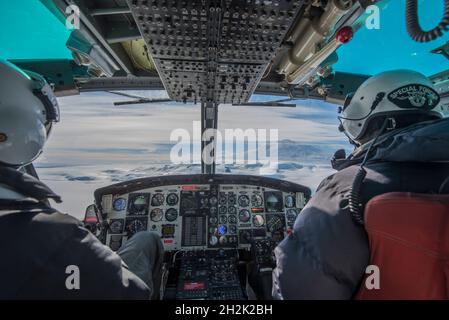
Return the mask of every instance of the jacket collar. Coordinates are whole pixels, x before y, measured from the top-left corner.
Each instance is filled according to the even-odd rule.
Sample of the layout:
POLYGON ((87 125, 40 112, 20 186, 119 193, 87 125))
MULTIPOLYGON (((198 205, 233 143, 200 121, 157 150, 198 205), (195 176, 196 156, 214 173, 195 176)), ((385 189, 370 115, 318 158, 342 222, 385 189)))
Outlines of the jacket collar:
POLYGON ((37 179, 31 176, 13 168, 8 167, 0 166, 0 184, 5 185, 16 192, 22 195, 26 198, 34 199, 40 202, 46 201, 48 199, 52 199, 58 203, 62 202, 60 196, 56 195, 50 188, 43 183, 37 179))
MULTIPOLYGON (((371 150, 368 161, 410 162, 424 162, 428 163, 437 162, 449 162, 449 118, 423 122, 401 129, 387 133, 381 136, 371 150)), ((336 169, 341 170, 355 164, 360 164, 371 143, 369 142, 353 150, 355 151, 347 158, 337 161, 336 169)))

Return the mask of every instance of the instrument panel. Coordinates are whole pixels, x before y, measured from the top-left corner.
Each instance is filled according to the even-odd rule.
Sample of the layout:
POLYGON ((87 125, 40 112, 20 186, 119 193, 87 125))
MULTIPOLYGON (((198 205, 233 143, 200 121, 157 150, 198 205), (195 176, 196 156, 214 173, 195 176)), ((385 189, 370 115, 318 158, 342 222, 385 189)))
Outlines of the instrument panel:
POLYGON ((103 218, 108 225, 105 241, 113 250, 118 250, 120 246, 137 232, 147 230, 160 234, 165 251, 217 249, 227 249, 231 248, 244 249, 249 248, 252 240, 267 239, 277 242, 281 241, 293 226, 295 219, 310 197, 310 190, 303 186, 275 179, 253 176, 215 175, 196 175, 194 176, 172 176, 141 179, 98 189, 95 193, 96 201, 103 218))

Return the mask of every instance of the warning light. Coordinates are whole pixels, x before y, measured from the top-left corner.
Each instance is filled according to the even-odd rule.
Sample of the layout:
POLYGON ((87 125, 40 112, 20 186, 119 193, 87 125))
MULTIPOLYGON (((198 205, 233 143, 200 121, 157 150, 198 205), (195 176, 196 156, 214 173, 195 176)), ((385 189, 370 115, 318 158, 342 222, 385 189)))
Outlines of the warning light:
POLYGON ((345 44, 352 40, 354 33, 354 32, 351 26, 347 26, 340 28, 337 32, 336 36, 336 40, 340 43, 345 44))
POLYGON ((180 188, 182 188, 182 190, 187 191, 194 191, 199 189, 199 186, 197 185, 184 185, 180 188))
POLYGON ((226 226, 222 225, 221 224, 218 228, 218 232, 221 236, 222 235, 226 234, 227 230, 226 226))

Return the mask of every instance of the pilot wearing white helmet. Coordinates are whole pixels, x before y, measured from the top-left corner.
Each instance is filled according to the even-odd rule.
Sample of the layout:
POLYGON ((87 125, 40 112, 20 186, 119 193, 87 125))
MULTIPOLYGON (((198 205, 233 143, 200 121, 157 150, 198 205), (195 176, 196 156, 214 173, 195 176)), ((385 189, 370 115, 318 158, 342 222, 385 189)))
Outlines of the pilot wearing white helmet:
POLYGON ((43 183, 33 176, 24 173, 24 168, 30 164, 40 155, 54 123, 59 122, 59 109, 57 101, 50 86, 43 77, 35 73, 21 70, 10 63, 0 60, 0 239, 2 255, 2 262, 0 266, 0 299, 146 299, 155 298, 159 295, 158 285, 163 256, 163 249, 160 240, 154 233, 146 232, 137 233, 115 254, 88 231, 82 227, 79 221, 50 207, 49 198, 58 202, 62 200, 43 183), (79 288, 66 287, 67 275, 66 271, 68 266, 76 266, 79 271, 79 288))
POLYGON ((350 299, 356 295, 368 264, 370 255, 367 235, 363 226, 363 206, 376 195, 392 192, 437 193, 449 174, 449 119, 444 117, 447 110, 440 102, 440 97, 429 79, 420 73, 407 70, 396 70, 387 72, 371 77, 360 86, 354 95, 350 95, 341 109, 339 117, 340 125, 339 130, 344 133, 356 149, 346 158, 343 150, 339 150, 333 160, 333 167, 339 171, 322 181, 315 194, 297 218, 292 233, 281 242, 275 250, 277 266, 273 273, 273 296, 278 299, 350 299), (357 191, 358 205, 350 205, 355 186, 361 186, 357 191))

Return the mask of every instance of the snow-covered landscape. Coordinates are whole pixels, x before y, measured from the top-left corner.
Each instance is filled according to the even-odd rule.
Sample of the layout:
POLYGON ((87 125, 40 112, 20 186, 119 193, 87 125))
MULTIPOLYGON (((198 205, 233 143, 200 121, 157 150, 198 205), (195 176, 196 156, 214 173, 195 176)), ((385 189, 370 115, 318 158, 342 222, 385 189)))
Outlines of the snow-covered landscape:
MULTIPOLYGON (((173 129, 181 128, 191 132, 193 121, 200 121, 200 106, 173 102, 135 105, 114 106, 113 102, 128 99, 110 93, 98 92, 60 98, 61 122, 56 125, 43 153, 35 165, 41 179, 63 198, 63 203, 56 206, 61 210, 81 218, 87 205, 93 203, 93 190, 109 184, 147 176, 200 173, 201 169, 199 164, 173 164, 170 160, 170 152, 175 143, 169 139, 173 129)), ((329 161, 334 151, 339 148, 350 149, 343 135, 337 131, 336 106, 324 102, 306 100, 297 102, 297 108, 278 108, 231 106, 225 105, 219 107, 219 131, 227 129, 277 129, 279 137, 278 148, 279 163, 277 171, 269 176, 306 185, 314 191, 321 180, 333 172, 329 161)), ((244 174, 260 175, 260 164, 234 164, 217 164, 217 173, 244 174)), ((155 98, 166 97, 165 92, 131 92, 141 96, 155 98)), ((262 101, 277 99, 273 97, 254 96, 252 101, 262 101)), ((199 144, 199 141, 192 140, 191 144, 199 144)))

